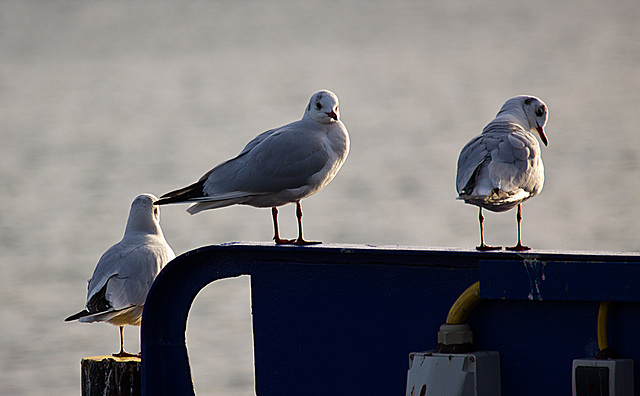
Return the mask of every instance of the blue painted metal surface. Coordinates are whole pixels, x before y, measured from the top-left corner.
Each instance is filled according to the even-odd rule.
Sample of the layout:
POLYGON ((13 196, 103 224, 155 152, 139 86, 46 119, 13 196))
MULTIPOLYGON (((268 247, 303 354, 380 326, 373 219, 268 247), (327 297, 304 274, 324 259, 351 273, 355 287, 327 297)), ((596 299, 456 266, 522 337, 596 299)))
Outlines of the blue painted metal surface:
POLYGON ((626 302, 613 305, 610 314, 610 345, 626 358, 640 358, 640 345, 636 342, 640 319, 636 284, 640 255, 576 254, 548 252, 513 253, 334 245, 301 247, 232 244, 202 248, 179 256, 161 272, 149 293, 142 322, 142 386, 145 395, 193 395, 185 334, 188 311, 198 291, 214 280, 243 275, 251 275, 256 387, 257 395, 345 395, 364 394, 381 395, 404 394, 409 353, 435 348, 438 329, 458 295, 476 280, 481 279, 481 295, 486 298, 468 317, 479 350, 498 350, 501 354, 503 395, 571 394, 571 363, 573 359, 593 356, 597 351, 596 322, 599 298, 626 302))
POLYGON ((579 301, 610 301, 629 302, 640 301, 640 265, 638 265, 638 257, 616 256, 608 256, 604 257, 584 254, 560 257, 551 262, 536 258, 515 260, 490 260, 482 261, 480 267, 481 297, 491 299, 513 299, 579 301), (624 261, 633 258, 637 261, 624 261))

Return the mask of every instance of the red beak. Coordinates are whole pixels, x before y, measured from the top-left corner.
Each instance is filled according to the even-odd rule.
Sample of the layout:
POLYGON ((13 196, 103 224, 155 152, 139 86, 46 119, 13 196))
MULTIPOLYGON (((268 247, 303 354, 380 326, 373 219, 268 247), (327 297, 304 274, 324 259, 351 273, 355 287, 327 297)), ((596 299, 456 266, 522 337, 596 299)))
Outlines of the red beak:
POLYGON ((544 144, 546 147, 548 144, 548 140, 543 128, 539 125, 537 125, 537 130, 541 140, 544 144))
POLYGON ((333 119, 337 121, 338 120, 338 116, 337 115, 334 111, 329 111, 331 112, 324 113, 333 119))

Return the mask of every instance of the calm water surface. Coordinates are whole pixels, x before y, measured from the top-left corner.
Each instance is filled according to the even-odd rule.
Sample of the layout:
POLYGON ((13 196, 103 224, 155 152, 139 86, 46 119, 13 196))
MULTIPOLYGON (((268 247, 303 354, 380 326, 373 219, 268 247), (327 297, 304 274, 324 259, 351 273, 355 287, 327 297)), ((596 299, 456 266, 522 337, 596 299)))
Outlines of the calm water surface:
MULTIPOLYGON (((547 178, 543 194, 524 205, 523 241, 539 249, 639 251, 640 219, 636 198, 640 195, 640 134, 636 132, 640 110, 640 10, 635 0, 604 4, 598 1, 476 2, 368 1, 309 3, 285 0, 268 2, 218 1, 150 2, 2 1, 0 10, 0 395, 79 394, 81 357, 116 352, 119 343, 116 326, 64 323, 62 319, 83 307, 87 280, 102 252, 121 238, 131 200, 141 192, 160 194, 195 181, 212 166, 235 155, 259 132, 299 119, 310 96, 319 89, 330 89, 340 97, 342 117, 351 134, 352 151, 343 169, 326 189, 304 202, 306 237, 332 243, 358 243, 472 248, 478 241, 477 210, 455 200, 455 165, 460 148, 489 122, 507 98, 524 93, 541 97, 550 106, 549 146, 542 149, 547 178)), ((249 280, 243 278, 208 286, 197 299, 189 321, 188 340, 198 395, 253 394, 249 280)), ((178 255, 199 246, 234 241, 269 241, 272 231, 269 211, 240 206, 189 216, 181 205, 162 208, 162 223, 167 239, 178 255)), ((505 245, 515 243, 515 213, 487 214, 486 242, 505 245)), ((285 207, 281 216, 284 235, 295 235, 294 208, 285 207)), ((138 329, 126 330, 129 349, 139 349, 138 329)))

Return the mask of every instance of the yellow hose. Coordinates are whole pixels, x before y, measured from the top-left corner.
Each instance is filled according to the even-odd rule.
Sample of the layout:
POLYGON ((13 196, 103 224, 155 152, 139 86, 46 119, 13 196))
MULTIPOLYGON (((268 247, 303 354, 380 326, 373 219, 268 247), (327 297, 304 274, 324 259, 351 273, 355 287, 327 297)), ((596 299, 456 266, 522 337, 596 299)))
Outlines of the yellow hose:
MULTIPOLYGON (((479 282, 476 282, 462 293, 452 306, 448 314, 446 321, 447 324, 463 324, 471 310, 482 300, 479 296, 479 282)), ((598 346, 601 351, 608 348, 607 326, 608 322, 608 313, 610 302, 602 302, 599 307, 597 327, 597 332, 598 346)))
POLYGON ((604 350, 608 348, 607 329, 608 317, 608 313, 610 302, 601 302, 600 305, 598 314, 597 331, 598 346, 600 351, 604 350))
MULTIPOLYGON (((463 292, 454 303, 449 312, 446 321, 447 324, 464 324, 468 315, 475 306, 481 301, 480 295, 480 289, 479 282, 476 282, 463 292)), ((605 337, 606 339, 606 332, 605 337)))

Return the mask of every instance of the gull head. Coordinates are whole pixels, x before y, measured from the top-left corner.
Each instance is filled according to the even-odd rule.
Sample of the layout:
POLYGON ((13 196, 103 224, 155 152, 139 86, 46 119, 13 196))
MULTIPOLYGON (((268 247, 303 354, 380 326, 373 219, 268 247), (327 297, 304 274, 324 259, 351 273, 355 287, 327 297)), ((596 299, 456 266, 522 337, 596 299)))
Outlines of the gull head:
POLYGON ((531 96, 523 98, 523 107, 529 123, 530 131, 538 133, 542 142, 546 145, 549 143, 544 130, 548 117, 548 110, 546 104, 538 98, 531 96))
POLYGON ((537 97, 525 95, 521 95, 512 98, 506 101, 498 113, 497 118, 503 117, 512 119, 525 129, 538 134, 545 146, 549 144, 544 130, 548 117, 548 109, 545 103, 537 97))
POLYGON ((161 232, 159 222, 159 207, 153 204, 158 200, 154 195, 145 193, 140 195, 135 198, 131 205, 125 233, 132 231, 140 231, 150 233, 157 233, 161 232))
POLYGON ((311 98, 305 112, 304 117, 308 117, 322 124, 328 124, 336 122, 340 119, 339 108, 339 102, 337 97, 333 92, 326 90, 322 90, 315 93, 311 98))

